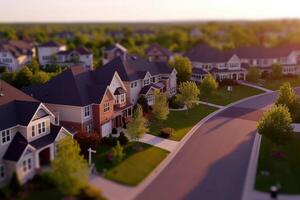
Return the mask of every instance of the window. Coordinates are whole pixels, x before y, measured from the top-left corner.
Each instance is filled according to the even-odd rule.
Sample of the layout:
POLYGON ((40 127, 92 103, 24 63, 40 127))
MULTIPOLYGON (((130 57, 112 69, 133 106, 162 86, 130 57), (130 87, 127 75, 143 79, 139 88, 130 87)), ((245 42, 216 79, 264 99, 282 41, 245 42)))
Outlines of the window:
POLYGON ((109 103, 107 102, 108 103, 104 103, 104 112, 108 112, 110 109, 109 103))
POLYGON ((32 132, 31 136, 34 137, 36 134, 35 130, 35 126, 32 126, 32 130, 31 134, 32 132))
POLYGON ((156 78, 154 77, 152 77, 151 80, 152 83, 156 83, 156 78))
POLYGON ((89 117, 91 114, 91 106, 89 105, 90 106, 85 106, 84 109, 84 117, 89 117))
POLYGON ((145 81, 144 79, 144 86, 147 85, 151 84, 150 83, 150 79, 146 79, 145 81))
POLYGON ((93 129, 93 128, 92 124, 90 124, 86 126, 87 133, 92 133, 93 129))
POLYGON ((3 58, 2 61, 4 63, 12 63, 12 59, 8 58, 3 58))
POLYGON ((131 82, 131 88, 133 88, 137 87, 137 81, 133 82, 131 82))
POLYGON ((5 169, 3 164, 0 164, 0 180, 4 178, 5 176, 5 169))
POLYGON ((27 172, 31 170, 32 169, 32 165, 31 158, 30 158, 23 160, 23 172, 27 172))
POLYGON ((46 122, 41 122, 43 123, 39 123, 38 126, 38 134, 41 134, 46 132, 46 122))
POLYGON ((7 130, 5 130, 1 132, 1 138, 2 144, 4 144, 10 142, 11 138, 10 131, 9 129, 7 130))
POLYGON ((121 97, 120 103, 124 103, 125 101, 125 94, 122 94, 121 97))

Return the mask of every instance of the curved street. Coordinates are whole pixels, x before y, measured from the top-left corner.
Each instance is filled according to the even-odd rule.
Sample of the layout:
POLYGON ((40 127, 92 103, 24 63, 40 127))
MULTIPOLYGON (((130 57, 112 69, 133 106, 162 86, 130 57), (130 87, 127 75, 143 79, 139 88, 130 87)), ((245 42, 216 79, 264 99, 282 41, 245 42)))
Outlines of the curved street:
MULTIPOLYGON (((172 200, 179 200, 183 199, 194 200, 240 200, 241 198, 251 152, 256 130, 257 121, 259 120, 263 112, 271 106, 277 97, 277 92, 265 94, 245 101, 230 107, 219 113, 210 119, 199 128, 186 143, 170 163, 166 167, 136 199, 141 200, 151 200, 155 199, 172 200)), ((300 93, 299 89, 296 93, 300 93)))

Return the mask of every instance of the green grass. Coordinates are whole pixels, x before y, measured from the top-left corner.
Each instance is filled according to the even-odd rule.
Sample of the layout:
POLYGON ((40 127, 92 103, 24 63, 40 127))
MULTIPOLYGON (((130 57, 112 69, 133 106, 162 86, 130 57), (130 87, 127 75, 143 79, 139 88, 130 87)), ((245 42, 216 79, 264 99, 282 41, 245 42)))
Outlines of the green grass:
MULTIPOLYGON (((217 110, 218 109, 209 106, 203 105, 198 105, 188 111, 170 111, 168 118, 164 123, 163 127, 169 127, 175 129, 174 134, 168 139, 179 141, 188 133, 190 129, 194 126, 202 119, 211 113, 217 110)), ((149 133, 158 136, 160 135, 158 126, 156 123, 152 123, 150 127, 149 133)))
POLYGON ((227 105, 236 101, 252 96, 262 93, 264 92, 262 91, 251 87, 240 85, 236 85, 238 86, 233 86, 233 90, 231 96, 227 90, 227 87, 221 87, 217 89, 217 91, 208 98, 200 97, 200 100, 203 101, 219 105, 227 105))
POLYGON ((279 90, 280 86, 284 83, 286 82, 290 82, 290 84, 294 87, 299 87, 300 85, 300 79, 299 77, 295 78, 285 78, 287 77, 283 78, 279 80, 265 79, 259 82, 258 85, 259 85, 268 89, 272 90, 276 91, 274 90, 279 90))
POLYGON ((258 168, 256 178, 256 183, 255 188, 258 190, 268 192, 270 187, 278 182, 282 186, 281 191, 282 193, 291 194, 300 194, 300 140, 299 135, 287 144, 281 147, 276 147, 276 152, 285 152, 285 157, 281 158, 274 158, 272 155, 271 143, 268 139, 263 137, 260 149, 260 153, 259 157, 258 168), (259 173, 262 171, 270 171, 270 176, 264 176, 259 173))
POLYGON ((125 146, 124 151, 126 155, 123 161, 119 163, 114 163, 106 160, 107 154, 111 151, 111 147, 106 146, 102 146, 98 149, 97 154, 95 158, 95 164, 98 172, 102 172, 105 171, 105 177, 109 179, 123 184, 130 185, 136 185, 142 181, 163 159, 167 156, 168 152, 162 149, 147 144, 141 143, 133 142, 125 146), (141 146, 143 150, 137 151, 133 147, 138 145, 141 146))

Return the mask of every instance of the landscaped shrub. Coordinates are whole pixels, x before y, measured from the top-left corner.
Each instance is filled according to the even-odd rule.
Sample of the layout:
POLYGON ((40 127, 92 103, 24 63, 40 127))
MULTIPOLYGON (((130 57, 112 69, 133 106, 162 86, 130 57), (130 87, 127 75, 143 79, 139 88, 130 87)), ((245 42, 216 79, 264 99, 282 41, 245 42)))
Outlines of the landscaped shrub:
POLYGON ((263 71, 261 74, 261 78, 264 79, 266 79, 270 77, 270 73, 267 71, 263 71))
MULTIPOLYGON (((138 99, 137 104, 140 104, 142 106, 143 112, 148 113, 150 111, 147 100, 144 96, 142 96, 138 99)), ((134 109, 135 111, 135 108, 134 109)))
POLYGON ((170 128, 163 128, 161 129, 160 130, 160 136, 164 138, 168 138, 171 137, 174 132, 174 129, 170 128))
POLYGON ((179 109, 184 107, 184 104, 176 100, 176 96, 173 96, 173 97, 169 99, 169 107, 175 109, 179 109))
POLYGON ((297 78, 298 76, 294 74, 289 73, 289 74, 284 75, 285 78, 297 78))
POLYGON ((3 66, 0 66, 0 74, 3 73, 5 73, 7 70, 7 68, 3 66))
POLYGON ((117 144, 118 138, 116 137, 112 137, 114 136, 110 135, 107 137, 102 138, 102 142, 107 145, 111 146, 115 146, 117 144))
POLYGON ((48 189, 54 187, 55 187, 55 185, 54 181, 51 177, 50 174, 46 173, 42 173, 44 174, 39 174, 35 175, 31 181, 28 183, 32 183, 34 184, 36 188, 34 189, 45 190, 43 189, 48 189))
POLYGON ((96 149, 100 144, 100 138, 99 134, 95 133, 93 133, 79 132, 74 137, 74 138, 78 143, 80 146, 82 156, 83 154, 87 159, 88 154, 88 150, 89 148, 96 149))
POLYGON ((23 188, 22 187, 20 183, 16 173, 13 173, 12 177, 9 183, 9 189, 10 189, 12 193, 16 194, 20 192, 19 191, 23 188))
POLYGON ((101 191, 97 188, 96 188, 93 186, 89 185, 87 186, 83 189, 81 191, 79 195, 78 194, 78 199, 83 200, 100 200, 105 199, 102 196, 101 191))
POLYGON ((115 128, 112 129, 112 134, 115 135, 118 133, 117 129, 115 128))
POLYGON ((129 141, 128 137, 126 136, 125 136, 124 132, 120 132, 120 134, 118 138, 118 142, 119 141, 121 145, 125 146, 129 141))

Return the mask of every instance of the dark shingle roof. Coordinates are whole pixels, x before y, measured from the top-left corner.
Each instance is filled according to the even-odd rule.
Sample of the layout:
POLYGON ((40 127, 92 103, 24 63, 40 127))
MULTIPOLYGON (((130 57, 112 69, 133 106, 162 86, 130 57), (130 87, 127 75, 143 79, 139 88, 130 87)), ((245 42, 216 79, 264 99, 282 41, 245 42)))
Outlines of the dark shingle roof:
POLYGON ((148 93, 151 88, 157 89, 161 89, 161 88, 154 84, 150 84, 150 85, 145 86, 141 89, 140 94, 143 94, 144 95, 148 93))
POLYGON ((50 41, 39 45, 39 47, 58 47, 63 46, 57 42, 54 41, 50 41))
POLYGON ((88 105, 92 103, 99 103, 105 93, 107 87, 110 83, 112 77, 107 74, 102 74, 95 71, 90 71, 85 69, 84 67, 77 66, 68 69, 59 75, 44 84, 40 85, 35 85, 24 88, 25 92, 46 103, 59 104, 63 105, 84 106, 88 105))
POLYGON ((60 126, 52 125, 51 123, 50 131, 51 129, 51 133, 44 136, 29 143, 31 145, 35 148, 38 149, 42 148, 54 142, 58 134, 62 127, 60 126))
POLYGON ((208 74, 209 73, 204 70, 200 68, 193 68, 192 71, 193 74, 204 75, 208 74))
POLYGON ((173 55, 174 54, 167 49, 157 44, 151 44, 145 51, 146 54, 150 54, 148 53, 154 48, 161 52, 162 54, 169 57, 173 55))
POLYGON ((223 52, 210 46, 206 44, 201 44, 190 50, 185 53, 184 56, 189 58, 192 61, 208 63, 213 62, 227 62, 234 54, 230 52, 223 52))
POLYGON ((172 72, 173 70, 167 63, 161 62, 150 62, 143 59, 137 56, 128 56, 127 58, 123 59, 123 58, 119 56, 99 69, 99 73, 103 73, 109 75, 117 71, 119 75, 123 81, 132 81, 136 80, 143 79, 147 72, 149 72, 152 76, 164 73, 168 74, 172 72))
POLYGON ((79 54, 82 55, 87 55, 91 54, 91 51, 89 49, 82 47, 80 47, 74 50, 71 50, 61 51, 56 54, 59 55, 66 55, 70 54, 74 52, 79 54))
POLYGON ((33 55, 32 46, 31 44, 21 40, 8 40, 6 41, 2 41, 0 44, 0 50, 2 51, 9 52, 15 57, 17 57, 23 55, 33 55))
POLYGON ((6 152, 3 157, 3 160, 8 160, 17 162, 20 158, 26 148, 28 144, 27 140, 24 137, 20 132, 17 132, 15 136, 11 142, 6 152))
POLYGON ((119 95, 124 94, 127 92, 121 87, 119 87, 119 89, 118 87, 114 93, 114 95, 119 95))

